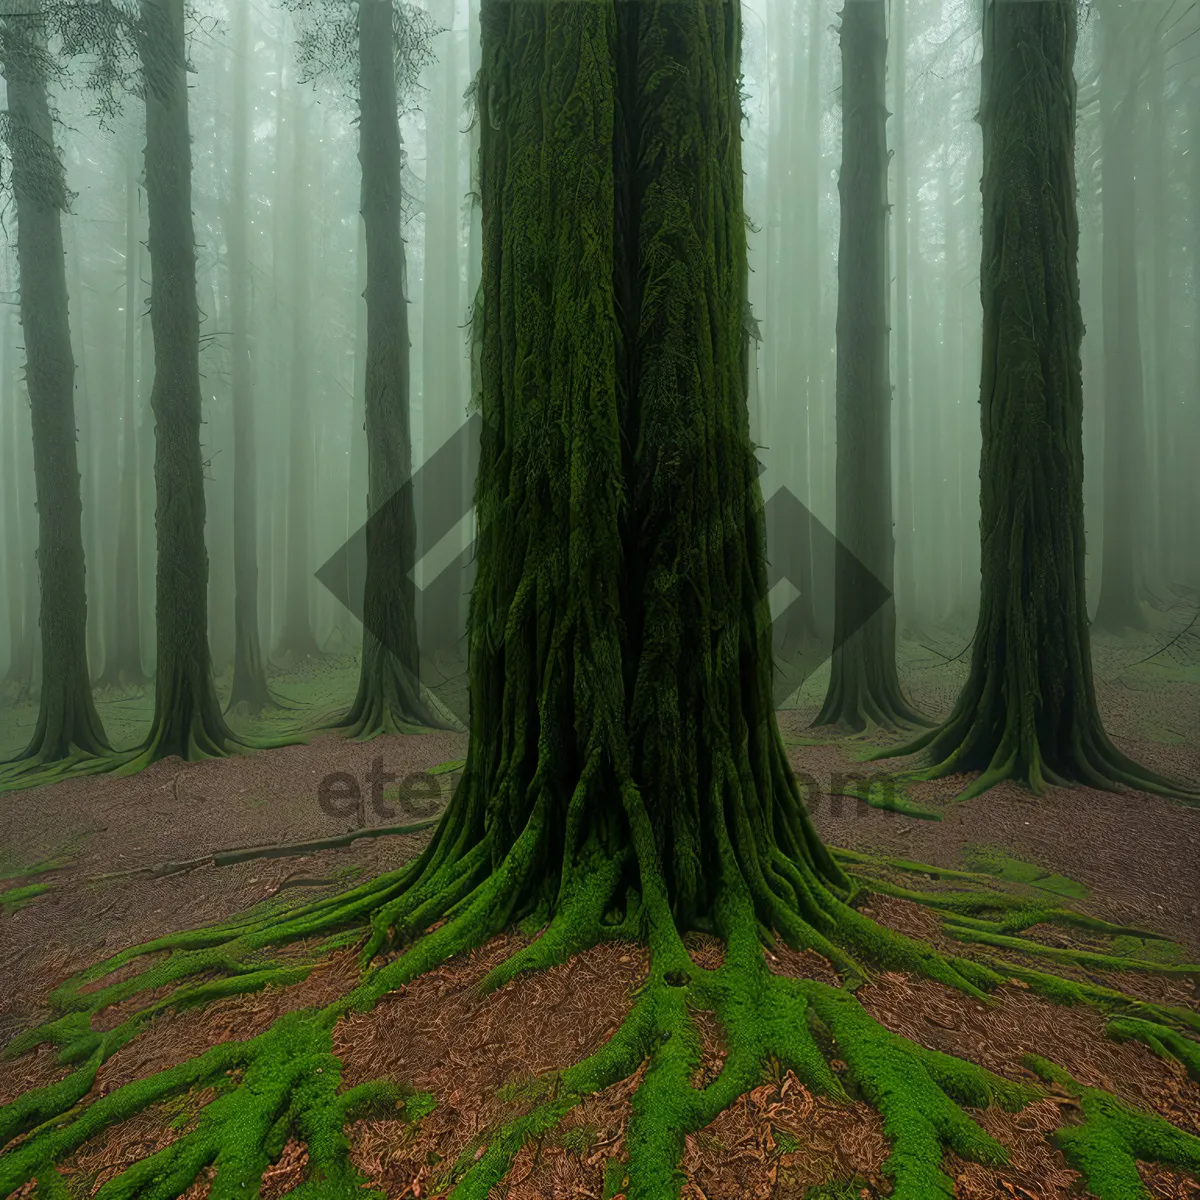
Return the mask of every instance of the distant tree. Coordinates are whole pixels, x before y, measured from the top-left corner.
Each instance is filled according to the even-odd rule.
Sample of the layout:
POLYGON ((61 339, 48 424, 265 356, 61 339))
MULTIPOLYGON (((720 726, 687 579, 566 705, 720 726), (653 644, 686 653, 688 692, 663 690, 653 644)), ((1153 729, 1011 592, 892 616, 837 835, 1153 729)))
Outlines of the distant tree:
POLYGON ((984 321, 981 388, 981 600, 969 677, 948 720, 903 748, 880 752, 879 758, 928 751, 933 765, 906 778, 931 779, 968 771, 982 772, 962 794, 971 797, 1006 779, 1021 780, 1039 793, 1048 785, 1082 784, 1109 790, 1122 785, 1167 795, 1200 798, 1200 793, 1141 767, 1115 748, 1103 728, 1095 698, 1086 603, 1083 495, 1083 407, 1075 167, 1076 87, 1073 71, 1077 19, 1074 0, 985 0, 981 121, 983 133, 983 239, 981 282, 984 321))
POLYGON ((140 256, 137 171, 131 154, 126 171, 125 302, 124 315, 124 343, 116 554, 111 643, 107 644, 105 666, 97 685, 139 686, 147 682, 141 655, 140 588, 138 534, 138 460, 136 409, 137 380, 135 363, 138 271, 140 256))
POLYGON ((300 38, 300 58, 310 73, 323 72, 345 83, 358 97, 362 211, 366 248, 366 340, 364 370, 364 403, 368 464, 368 512, 363 646, 357 697, 339 727, 358 737, 448 725, 420 688, 417 673, 415 586, 412 580, 416 542, 410 423, 410 347, 405 256, 401 225, 404 196, 402 185, 403 148, 399 124, 399 104, 413 89, 435 30, 425 13, 387 0, 369 0, 325 6, 313 0, 287 0, 294 10, 319 14, 306 22, 300 38))
POLYGON ((33 679, 36 631, 30 628, 25 612, 29 578, 34 575, 32 554, 26 555, 24 529, 26 522, 21 492, 20 446, 29 435, 23 416, 11 314, 6 311, 3 318, 3 357, 0 393, 6 397, 3 416, 3 468, 0 474, 0 494, 3 498, 4 522, 5 596, 10 653, 8 666, 3 682, 7 698, 19 703, 28 697, 33 679))
POLYGON ((87 651, 87 609, 80 478, 76 446, 75 381, 61 217, 70 204, 63 165, 56 145, 47 87, 58 70, 48 47, 47 28, 37 0, 29 0, 18 13, 0 15, 0 65, 7 87, 7 109, 3 119, 3 139, 8 151, 16 213, 20 303, 33 434, 33 459, 37 492, 42 678, 38 717, 31 740, 16 760, 21 774, 61 763, 107 756, 110 747, 92 698, 87 651))
MULTIPOLYGON (((839 542, 891 592, 894 570, 891 473, 887 223, 888 206, 885 84, 887 52, 885 0, 855 0, 843 7, 841 22, 842 82, 842 165, 839 177, 841 212, 838 270, 836 417, 836 529, 839 542)), ((857 732, 872 725, 893 728, 922 720, 902 694, 896 666, 896 613, 892 598, 863 622, 859 591, 847 557, 839 553, 835 566, 835 630, 830 682, 816 725, 836 724, 857 732)))
POLYGON ((317 658, 321 651, 313 631, 312 613, 313 567, 313 495, 316 485, 309 389, 310 361, 311 243, 308 166, 310 129, 309 106, 299 94, 294 94, 288 124, 291 128, 290 197, 285 244, 290 277, 287 291, 290 314, 290 351, 286 368, 286 406, 288 422, 287 485, 284 599, 284 623, 274 652, 297 659, 317 658))
POLYGON ((248 78, 251 61, 249 4, 238 4, 234 29, 233 108, 230 190, 224 221, 228 253, 229 295, 232 342, 233 474, 234 606, 235 632, 233 679, 228 708, 244 704, 250 712, 258 712, 273 703, 267 681, 261 645, 259 602, 257 473, 253 381, 249 334, 250 269, 247 216, 248 187, 247 164, 251 135, 248 78))

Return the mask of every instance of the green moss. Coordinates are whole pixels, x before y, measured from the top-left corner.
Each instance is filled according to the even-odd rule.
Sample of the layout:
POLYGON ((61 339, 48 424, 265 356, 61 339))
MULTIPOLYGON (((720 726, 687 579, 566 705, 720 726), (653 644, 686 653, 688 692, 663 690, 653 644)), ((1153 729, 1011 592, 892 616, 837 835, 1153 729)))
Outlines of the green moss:
POLYGON ((1090 890, 1084 885, 1009 855, 1004 850, 991 846, 972 845, 964 847, 963 855, 971 869, 1006 881, 1025 885, 1073 899, 1086 899, 1090 890))
POLYGON ((1182 1064, 1194 1080, 1200 1082, 1200 1044, 1182 1036, 1174 1030, 1160 1023, 1131 1017, 1111 1018, 1106 1025, 1110 1036, 1117 1040, 1136 1040, 1142 1042, 1161 1058, 1174 1060, 1182 1064))
POLYGON ((1025 1063, 1044 1080, 1077 1099, 1082 1110, 1082 1122, 1060 1126, 1053 1139, 1071 1165, 1083 1175, 1088 1191, 1101 1200, 1148 1200, 1149 1194, 1137 1170, 1137 1162, 1154 1163, 1200 1176, 1200 1139, 1176 1128, 1157 1115, 1140 1110, 1103 1091, 1078 1084, 1068 1073, 1045 1059, 1031 1055, 1025 1063))
POLYGON ((38 896, 44 894, 49 890, 50 885, 45 883, 36 883, 17 888, 10 888, 0 893, 0 904, 8 915, 12 915, 38 896))
POLYGON ((896 812, 917 819, 939 821, 944 817, 940 810, 927 808, 914 803, 901 791, 894 786, 894 781, 890 780, 877 785, 873 784, 865 789, 851 786, 844 788, 842 794, 848 797, 861 800, 874 808, 896 812))

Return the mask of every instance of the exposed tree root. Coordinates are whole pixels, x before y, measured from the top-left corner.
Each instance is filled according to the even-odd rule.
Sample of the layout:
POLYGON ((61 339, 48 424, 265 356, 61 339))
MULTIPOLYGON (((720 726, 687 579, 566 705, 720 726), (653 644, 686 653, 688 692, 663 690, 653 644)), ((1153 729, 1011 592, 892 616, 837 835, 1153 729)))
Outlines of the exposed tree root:
MULTIPOLYGON (((842 901, 825 899, 832 922, 827 938, 793 912, 784 940, 834 955, 850 979, 844 988, 774 975, 761 952, 767 932, 755 911, 753 889, 728 862, 711 923, 726 945, 724 964, 710 971, 692 961, 653 870, 640 872, 640 887, 629 887, 630 851, 612 856, 588 841, 551 914, 515 911, 537 834, 534 820, 493 870, 488 838, 461 850, 462 821, 451 820, 412 866, 283 914, 250 914, 210 929, 173 935, 120 953, 69 980, 51 996, 55 1019, 15 1039, 7 1055, 52 1043, 77 1071, 0 1109, 0 1195, 36 1178, 42 1195, 67 1195, 56 1167, 88 1138, 166 1098, 202 1085, 220 1088, 192 1130, 102 1185, 98 1200, 173 1200, 206 1168, 214 1167, 213 1200, 246 1194, 292 1138, 308 1148, 308 1177, 296 1196, 347 1198, 364 1194, 347 1157, 346 1121, 365 1106, 418 1118, 431 1103, 384 1079, 339 1094, 340 1067, 332 1051, 332 1031, 343 1015, 370 1010, 382 997, 522 918, 544 932, 480 980, 479 992, 489 992, 521 972, 545 969, 605 939, 648 939, 652 969, 624 1023, 596 1053, 521 1090, 523 1112, 491 1132, 478 1159, 465 1152, 441 1183, 455 1200, 485 1200, 525 1144, 545 1134, 582 1100, 646 1067, 627 1130, 624 1193, 632 1200, 679 1196, 684 1139, 754 1087, 770 1064, 794 1071, 808 1089, 836 1097, 860 1095, 880 1111, 893 1150, 885 1167, 898 1200, 949 1196, 953 1185, 940 1166, 944 1149, 983 1163, 1003 1163, 1006 1152, 962 1110, 996 1104, 1014 1110, 1044 1093, 892 1034, 867 1015, 849 990, 865 973, 843 946, 869 961, 930 976, 986 1002, 985 992, 1010 977, 1059 1002, 1094 1004, 1110 1014, 1113 1036, 1134 1037, 1195 1069, 1200 1063, 1196 1042, 1200 1016, 997 961, 990 965, 941 955, 870 921, 842 901), (357 988, 320 1011, 292 1012, 250 1041, 229 1043, 87 1103, 101 1065, 163 1011, 304 979, 314 963, 284 966, 262 958, 263 952, 296 939, 360 940, 365 922, 371 927, 363 957, 369 966, 357 988), (727 1032, 729 1052, 717 1078, 700 1089, 690 1083, 701 1056, 694 1010, 711 1011, 727 1032), (106 1008, 172 985, 177 987, 103 1033, 92 1028, 92 1017, 106 1008), (87 993, 83 990, 144 955, 164 951, 167 957, 131 977, 87 993), (376 955, 427 930, 389 963, 376 955)), ((1125 1187, 1133 1158, 1196 1170, 1200 1141, 1095 1091, 1077 1091, 1089 1122, 1060 1132, 1061 1145, 1101 1200, 1142 1194, 1125 1187)), ((1001 910, 1012 928, 1031 915, 1014 897, 980 891, 922 898, 946 911, 954 937, 977 931, 978 911, 1001 910)), ((1061 910, 1099 933, 1128 930, 1061 910)), ((1047 1063, 1036 1069, 1052 1086, 1067 1086, 1047 1063)))
POLYGON ((961 694, 949 719, 900 747, 885 747, 862 756, 861 762, 905 757, 924 752, 931 761, 927 767, 898 773, 893 781, 900 784, 928 781, 975 770, 982 771, 955 799, 959 801, 973 799, 1003 781, 1026 783, 1035 794, 1043 794, 1048 786, 1088 786, 1109 791, 1129 788, 1191 803, 1200 803, 1200 788, 1180 783, 1136 763, 1114 746, 1101 725, 1093 700, 1066 742, 1053 746, 1042 731, 1016 710, 1007 713, 998 697, 985 692, 985 685, 971 680, 961 694))

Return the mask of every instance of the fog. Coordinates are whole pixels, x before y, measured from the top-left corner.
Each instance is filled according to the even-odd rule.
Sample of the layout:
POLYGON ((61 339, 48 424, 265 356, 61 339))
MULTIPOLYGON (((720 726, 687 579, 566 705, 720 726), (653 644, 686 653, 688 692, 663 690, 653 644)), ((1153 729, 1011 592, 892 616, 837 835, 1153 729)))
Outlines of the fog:
MULTIPOLYGON (((197 254, 209 643, 222 708, 233 689, 239 589, 254 588, 258 637, 272 696, 311 716, 352 699, 363 626, 317 575, 367 520, 365 243, 360 212, 357 81, 318 35, 304 6, 195 0, 188 17, 191 198, 197 254), (252 495, 253 523, 237 520, 238 477, 252 495), (239 577, 235 547, 244 538, 257 586, 239 577)), ((1085 482, 1089 605, 1096 630, 1151 654, 1187 629, 1200 585, 1200 335, 1200 10, 1180 0, 1131 4, 1102 0, 1083 9, 1075 67, 1079 86, 1077 164, 1085 410, 1085 482)), ((891 0, 888 43, 891 435, 897 621, 902 640, 949 659, 971 638, 979 587, 981 145, 978 123, 982 9, 977 0, 891 0)), ((50 88, 56 138, 73 198, 63 218, 86 570, 88 666, 114 742, 137 740, 148 725, 156 661, 154 355, 145 181, 146 110, 134 97, 100 115, 88 57, 67 59, 50 88)), ((827 528, 835 529, 835 387, 841 109, 838 7, 827 0, 754 0, 743 7, 744 153, 754 338, 749 403, 765 498, 787 487, 827 528)), ((473 389, 471 314, 480 274, 481 218, 474 171, 477 143, 470 83, 479 64, 478 3, 425 0, 434 33, 401 96, 411 450, 414 470, 447 443, 464 470, 420 515, 440 536, 418 534, 417 607, 423 678, 455 709, 472 569, 471 438, 464 435, 473 389)), ((18 751, 35 721, 40 675, 38 532, 13 200, 6 161, 0 324, 0 750, 18 751)), ((830 589, 796 579, 775 586, 773 612, 808 589, 817 628, 831 627, 830 589)), ((769 554, 790 531, 770 527, 769 554)))

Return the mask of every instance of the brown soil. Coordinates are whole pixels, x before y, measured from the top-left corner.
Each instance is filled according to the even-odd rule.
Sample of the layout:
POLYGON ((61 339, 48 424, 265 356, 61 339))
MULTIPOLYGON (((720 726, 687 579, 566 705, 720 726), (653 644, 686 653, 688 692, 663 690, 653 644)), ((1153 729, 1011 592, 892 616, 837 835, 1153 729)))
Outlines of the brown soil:
MULTIPOLYGON (((0 1042, 38 1017, 45 994, 68 973, 134 942, 227 917, 285 888, 296 900, 349 886, 343 869, 393 870, 421 849, 429 833, 371 839, 304 857, 265 858, 155 878, 149 871, 99 878, 241 846, 303 841, 345 833, 357 822, 328 815, 317 802, 319 780, 337 770, 364 780, 375 758, 401 777, 465 755, 465 736, 437 734, 356 744, 335 739, 201 765, 163 762, 131 780, 82 780, 11 797, 0 810, 0 844, 20 847, 28 864, 76 847, 71 863, 42 877, 50 891, 0 919, 0 1042)), ((433 1093, 439 1106, 414 1132, 400 1120, 358 1120, 351 1128, 354 1163, 390 1200, 435 1196, 439 1175, 513 1106, 496 1099, 497 1088, 577 1061, 603 1042, 627 1012, 648 964, 642 949, 602 945, 548 972, 515 980, 486 999, 475 998, 471 985, 523 941, 509 933, 421 978, 335 1031, 346 1086, 384 1075, 433 1093)), ((1055 790, 1042 797, 1005 785, 970 803, 952 804, 963 777, 913 788, 913 801, 945 810, 942 822, 919 820, 828 795, 832 775, 896 765, 853 764, 846 747, 795 747, 793 765, 815 777, 823 793, 810 804, 820 834, 833 844, 960 868, 966 844, 986 843, 1082 882, 1092 891, 1080 907, 1101 917, 1158 930, 1200 956, 1200 875, 1195 868, 1200 812, 1142 794, 1055 790)), ((865 1006, 878 1021, 925 1046, 970 1058, 1009 1078, 1027 1078, 1019 1058, 1031 1050, 1050 1056, 1085 1083, 1100 1086, 1200 1134, 1200 1086, 1138 1044, 1111 1042, 1095 1012, 1053 1006, 1018 986, 1005 987, 987 1008, 935 983, 886 972, 861 991, 865 1006)), ((867 1198, 887 1194, 880 1170, 887 1151, 879 1115, 865 1105, 839 1106, 810 1093, 789 1073, 769 1079, 685 1143, 685 1200, 799 1200, 814 1183, 858 1176, 867 1198)), ((358 972, 354 950, 339 952, 301 984, 165 1016, 106 1064, 95 1087, 101 1093, 230 1038, 251 1038, 286 1010, 325 1003, 349 989, 358 972)), ((497 1200, 553 1200, 601 1196, 607 1160, 619 1155, 639 1074, 574 1109, 558 1132, 522 1152, 497 1200)), ((960 1200, 1054 1200, 1080 1196, 1079 1179, 1045 1137, 1062 1122, 1060 1102, 1052 1097, 1015 1114, 976 1113, 980 1123, 1010 1149, 1011 1164, 999 1170, 949 1159, 960 1200)), ((87 1196, 124 1164, 178 1137, 179 1107, 161 1106, 85 1144, 66 1167, 87 1196)), ((968 954, 970 949, 950 943, 932 913, 902 900, 876 898, 871 913, 884 924, 968 954)), ((0 1102, 66 1072, 44 1048, 0 1067, 0 1102)), ((1200 749, 1121 740, 1122 748, 1162 771, 1200 779, 1200 749)), ((722 1030, 710 1014, 695 1014, 703 1052, 695 1082, 712 1079, 726 1053, 722 1030)), ((261 1195, 274 1200, 303 1178, 305 1149, 293 1143, 269 1173, 261 1195)), ((767 957, 778 973, 836 981, 830 965, 818 956, 779 949, 767 957)), ((1198 1006, 1191 983, 1122 976, 1116 983, 1138 994, 1198 1006)), ((1200 1185, 1170 1172, 1146 1168, 1142 1177, 1158 1200, 1200 1200, 1200 1185)), ((692 952, 705 967, 719 965, 723 948, 711 938, 693 937, 692 952)), ((784 730, 802 734, 807 713, 784 713, 784 730)), ((208 1183, 200 1178, 187 1200, 208 1196, 208 1183)), ((367 824, 397 824, 373 813, 367 802, 367 824)), ((189 1098, 189 1114, 207 1097, 189 1098)))

